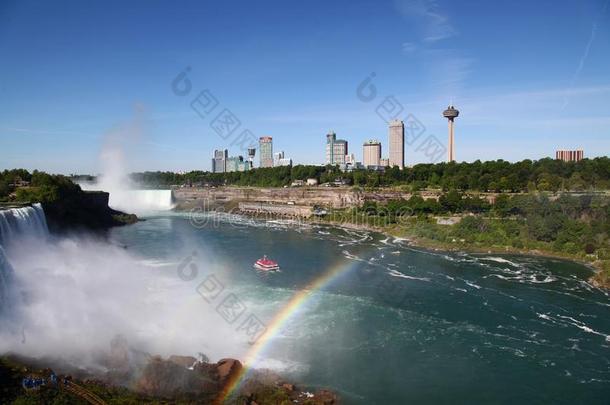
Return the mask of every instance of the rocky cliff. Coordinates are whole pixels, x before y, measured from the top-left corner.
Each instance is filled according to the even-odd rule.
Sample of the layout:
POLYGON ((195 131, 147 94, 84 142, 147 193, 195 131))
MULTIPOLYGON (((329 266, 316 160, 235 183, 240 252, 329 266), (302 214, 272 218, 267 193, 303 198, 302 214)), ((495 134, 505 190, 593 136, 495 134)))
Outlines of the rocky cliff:
POLYGON ((335 394, 327 390, 320 390, 309 392, 283 379, 277 374, 267 371, 251 371, 243 387, 230 398, 224 398, 225 387, 242 368, 241 362, 233 359, 223 359, 215 363, 203 361, 187 356, 172 356, 166 359, 156 356, 146 356, 144 368, 133 369, 134 364, 128 364, 123 351, 113 353, 113 362, 106 375, 94 375, 80 368, 70 370, 49 359, 37 360, 14 356, 0 357, 0 397, 8 403, 81 403, 83 392, 88 397, 94 396, 99 400, 95 403, 120 404, 214 404, 218 403, 247 405, 284 404, 332 405, 339 404, 339 399, 335 394), (22 383, 26 378, 44 380, 45 384, 35 388, 23 388, 22 383), (118 365, 122 373, 127 367, 133 370, 116 381, 118 375, 113 367, 118 365), (51 379, 52 374, 56 375, 56 384, 51 379), (78 390, 68 388, 75 386, 78 390))
POLYGON ((87 191, 72 195, 68 198, 61 198, 55 201, 42 203, 50 231, 55 233, 70 230, 91 229, 95 230, 104 229, 114 226, 124 225, 137 221, 137 217, 132 214, 126 214, 122 212, 111 209, 108 205, 109 197, 109 193, 100 191, 87 191))
MULTIPOLYGON (((318 206, 335 209, 348 208, 362 205, 366 201, 385 202, 396 199, 409 199, 414 193, 393 189, 385 189, 365 190, 349 187, 326 187, 318 186, 308 187, 272 188, 238 187, 229 186, 225 187, 181 188, 173 190, 177 210, 187 210, 195 207, 199 208, 207 207, 211 210, 221 207, 236 207, 239 202, 255 203, 260 202, 270 204, 293 204, 297 206, 318 206)), ((416 192, 424 199, 438 199, 443 192, 434 190, 416 192)), ((477 193, 492 203, 497 195, 493 193, 477 193)))

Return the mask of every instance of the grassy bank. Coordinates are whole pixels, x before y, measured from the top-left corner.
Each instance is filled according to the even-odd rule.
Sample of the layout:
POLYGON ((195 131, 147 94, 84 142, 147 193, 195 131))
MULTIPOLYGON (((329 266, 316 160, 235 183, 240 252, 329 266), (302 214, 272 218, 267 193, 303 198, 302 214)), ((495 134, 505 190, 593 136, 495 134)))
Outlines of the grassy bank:
POLYGON ((481 214, 458 215, 453 217, 455 224, 443 225, 437 223, 437 218, 429 215, 394 216, 384 211, 383 215, 360 209, 334 210, 325 217, 317 218, 312 221, 333 225, 372 230, 393 236, 407 239, 414 245, 425 248, 452 251, 465 251, 483 253, 506 253, 538 255, 572 260, 593 267, 597 271, 590 281, 597 286, 610 289, 610 250, 606 239, 597 238, 596 245, 590 242, 585 229, 587 225, 583 222, 576 225, 580 233, 573 229, 559 231, 557 235, 548 235, 544 240, 532 230, 532 218, 516 216, 508 217, 497 217, 481 214))

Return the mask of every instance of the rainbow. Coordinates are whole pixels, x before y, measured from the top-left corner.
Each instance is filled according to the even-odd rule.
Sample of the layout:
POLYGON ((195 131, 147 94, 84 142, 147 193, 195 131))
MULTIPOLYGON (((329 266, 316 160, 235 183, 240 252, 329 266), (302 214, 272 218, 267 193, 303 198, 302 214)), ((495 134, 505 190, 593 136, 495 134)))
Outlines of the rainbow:
POLYGON ((305 288, 296 292, 282 309, 276 313, 274 317, 268 325, 266 330, 252 346, 245 356, 242 369, 231 378, 219 396, 217 404, 222 404, 234 394, 245 380, 253 366, 285 324, 302 309, 303 309, 314 295, 357 266, 359 262, 350 260, 346 262, 342 261, 314 280, 305 288))

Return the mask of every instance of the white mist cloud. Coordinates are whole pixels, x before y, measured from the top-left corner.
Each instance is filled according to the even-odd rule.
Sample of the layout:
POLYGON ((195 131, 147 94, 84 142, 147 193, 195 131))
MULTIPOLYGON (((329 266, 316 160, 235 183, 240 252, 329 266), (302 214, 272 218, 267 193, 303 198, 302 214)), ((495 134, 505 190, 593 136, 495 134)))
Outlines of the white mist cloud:
POLYGON ((109 205, 113 208, 128 213, 134 213, 140 215, 145 215, 153 211, 168 210, 172 208, 171 192, 167 190, 137 190, 141 188, 130 179, 129 173, 133 172, 133 163, 136 156, 141 158, 144 150, 143 144, 149 144, 144 140, 143 117, 143 108, 136 105, 134 118, 129 122, 114 129, 105 134, 99 156, 100 176, 95 184, 82 183, 81 187, 86 190, 102 190, 110 193, 109 205))
MULTIPOLYGON (((55 239, 48 242, 30 240, 15 246, 8 255, 15 273, 14 287, 22 297, 14 304, 13 323, 9 326, 5 318, 0 329, 0 353, 11 352, 33 357, 57 357, 73 364, 93 370, 104 367, 97 360, 108 353, 111 341, 118 335, 124 336, 133 348, 165 356, 173 354, 190 355, 204 353, 212 359, 243 356, 248 347, 245 337, 235 332, 196 291, 198 281, 188 282, 178 278, 176 268, 184 256, 178 253, 163 263, 155 262, 140 257, 121 247, 80 235, 78 237, 55 239)), ((223 274, 222 266, 212 270, 217 274, 223 274)))

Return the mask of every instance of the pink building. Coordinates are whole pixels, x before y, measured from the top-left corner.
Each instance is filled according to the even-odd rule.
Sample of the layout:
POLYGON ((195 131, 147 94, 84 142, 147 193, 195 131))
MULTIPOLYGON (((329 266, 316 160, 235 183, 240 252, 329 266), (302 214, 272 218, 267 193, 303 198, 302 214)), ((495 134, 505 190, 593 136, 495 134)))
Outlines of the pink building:
POLYGON ((581 149, 577 150, 557 150, 556 153, 556 159, 568 162, 572 161, 575 162, 582 160, 584 157, 584 151, 581 149))

